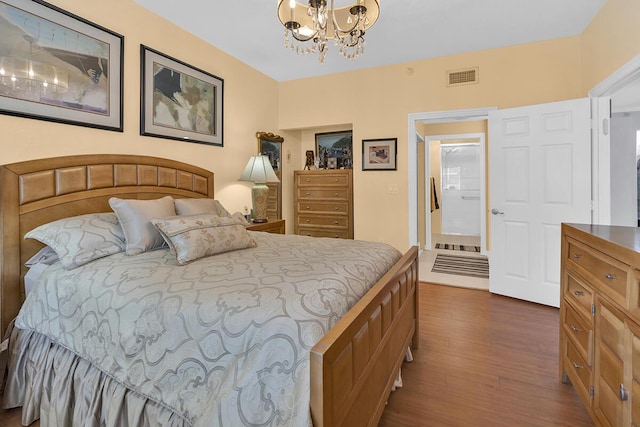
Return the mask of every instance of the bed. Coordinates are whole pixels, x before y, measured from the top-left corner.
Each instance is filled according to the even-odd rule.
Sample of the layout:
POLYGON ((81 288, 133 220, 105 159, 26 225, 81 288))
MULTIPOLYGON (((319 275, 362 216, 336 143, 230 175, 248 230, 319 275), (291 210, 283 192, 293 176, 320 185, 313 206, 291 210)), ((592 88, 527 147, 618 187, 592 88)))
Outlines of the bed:
MULTIPOLYGON (((26 232, 46 223, 71 216, 110 211, 109 199, 113 197, 137 200, 154 200, 168 195, 176 199, 203 198, 213 199, 214 174, 198 167, 171 160, 144 156, 118 155, 86 155, 34 160, 0 167, 2 241, 1 248, 0 319, 2 331, 11 330, 9 372, 15 374, 29 347, 29 342, 46 339, 35 332, 27 337, 11 325, 24 301, 25 262, 44 246, 33 239, 22 239, 26 232)), ((314 426, 377 425, 408 348, 418 346, 418 280, 417 247, 397 256, 397 261, 378 273, 379 279, 334 323, 311 348, 299 370, 310 375, 307 383, 309 408, 291 407, 292 412, 309 414, 314 426)), ((112 425, 156 423, 194 426, 198 422, 181 413, 176 416, 174 407, 156 399, 155 395, 128 388, 114 373, 102 373, 100 398, 87 401, 86 396, 69 397, 65 402, 41 398, 30 401, 16 392, 24 388, 8 377, 4 406, 23 405, 23 422, 29 423, 40 416, 39 405, 67 407, 69 411, 101 412, 96 405, 125 417, 110 421, 112 425), (111 402, 111 395, 124 394, 144 403, 134 416, 127 412, 132 404, 125 399, 111 402)), ((60 361, 47 362, 61 372, 65 372, 64 358, 75 357, 78 381, 92 385, 90 380, 82 381, 82 370, 96 369, 89 360, 79 360, 73 350, 57 342, 50 342, 48 358, 60 357, 60 361)), ((256 232, 253 237, 258 243, 256 249, 291 245, 289 253, 301 252, 297 239, 312 239, 299 236, 272 236, 256 232)), ((101 259, 110 268, 128 263, 131 259, 118 254, 101 259)), ((289 424, 289 415, 278 412, 262 424, 289 424)), ((336 244, 330 239, 319 239, 327 245, 336 244)), ((267 390, 263 387, 256 395, 281 389, 267 390)), ((353 281, 346 269, 343 279, 353 281)), ((169 256, 167 251, 148 256, 169 256)), ((328 246, 323 251, 339 251, 328 246)), ((240 256, 240 250, 228 256, 240 256)), ((282 372, 292 367, 280 366, 282 372)))

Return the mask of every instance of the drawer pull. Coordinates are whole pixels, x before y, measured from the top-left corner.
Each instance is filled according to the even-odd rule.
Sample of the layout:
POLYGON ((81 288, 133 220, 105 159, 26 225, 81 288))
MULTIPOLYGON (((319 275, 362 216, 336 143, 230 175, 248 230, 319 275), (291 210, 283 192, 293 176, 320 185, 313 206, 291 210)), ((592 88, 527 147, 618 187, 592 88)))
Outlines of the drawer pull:
POLYGON ((335 238, 339 238, 339 235, 335 235, 335 238))
POLYGON ((306 195, 309 196, 312 194, 309 192, 307 192, 306 195))
POLYGON ((610 273, 606 273, 605 275, 604 273, 604 277, 609 280, 613 280, 615 279, 615 275, 614 275, 610 273))
POLYGON ((338 197, 339 193, 337 192, 336 191, 335 196, 338 197))
POLYGON ((582 367, 581 365, 576 362, 572 362, 573 367, 576 369, 581 369, 582 367))
POLYGON ((307 218, 306 223, 310 223, 310 220, 308 219, 307 218))
POLYGON ((309 210, 310 208, 310 206, 306 206, 306 209, 309 210))
POLYGON ((310 179, 306 178, 308 179, 305 179, 306 182, 310 182, 310 179))
POLYGON ((336 225, 340 223, 337 221, 335 221, 334 224, 336 224, 336 225))
POLYGON ((337 210, 335 211, 339 210, 339 207, 334 207, 334 210, 337 210))
POLYGON ((336 177, 335 182, 339 182, 339 179, 337 178, 336 177))
POLYGON ((570 327, 573 332, 581 332, 582 330, 581 328, 574 326, 576 325, 571 325, 570 327))
POLYGON ((582 255, 577 253, 574 253, 572 256, 572 258, 576 259, 580 259, 582 255))
POLYGON ((579 297, 584 295, 584 291, 579 290, 575 290, 574 293, 575 296, 579 297))
POLYGON ((628 393, 626 390, 624 386, 624 384, 620 384, 620 400, 623 401, 627 401, 629 396, 628 397, 628 393))

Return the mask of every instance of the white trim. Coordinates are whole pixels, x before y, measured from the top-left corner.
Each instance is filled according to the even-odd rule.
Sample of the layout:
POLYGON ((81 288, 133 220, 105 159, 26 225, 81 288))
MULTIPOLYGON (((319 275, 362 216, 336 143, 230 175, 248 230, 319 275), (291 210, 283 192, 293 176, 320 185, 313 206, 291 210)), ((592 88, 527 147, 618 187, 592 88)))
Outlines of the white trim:
POLYGON ((611 221, 611 203, 610 190, 611 186, 610 155, 611 146, 610 141, 610 99, 611 95, 634 80, 640 78, 640 56, 639 54, 592 88, 589 92, 592 108, 592 160, 593 188, 592 192, 593 204, 592 221, 597 224, 609 225, 611 221))
POLYGON ((416 122, 427 123, 436 123, 462 121, 472 121, 487 120, 490 111, 496 110, 496 107, 432 112, 412 113, 408 115, 408 170, 408 186, 409 244, 411 246, 418 245, 420 248, 418 233, 418 193, 417 189, 418 177, 418 173, 417 142, 415 136, 417 132, 416 127, 416 122))
POLYGON ((592 88, 589 92, 589 97, 596 97, 609 96, 615 92, 640 76, 640 55, 637 55, 625 64, 592 88))

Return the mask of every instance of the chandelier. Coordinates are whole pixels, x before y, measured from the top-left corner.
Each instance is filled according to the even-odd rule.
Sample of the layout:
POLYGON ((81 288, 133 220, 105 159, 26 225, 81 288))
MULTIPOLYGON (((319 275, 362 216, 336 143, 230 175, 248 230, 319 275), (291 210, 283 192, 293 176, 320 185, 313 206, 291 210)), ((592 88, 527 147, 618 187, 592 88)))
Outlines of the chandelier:
POLYGON ((278 0, 278 16, 285 29, 285 47, 289 48, 299 54, 319 53, 319 62, 323 63, 328 48, 327 44, 328 40, 333 39, 340 52, 345 58, 353 59, 362 54, 364 50, 365 40, 365 32, 377 21, 379 14, 379 7, 378 0, 355 0, 355 3, 342 7, 334 7, 334 0, 330 0, 330 7, 328 7, 328 0, 308 0, 308 6, 299 3, 294 0, 278 0))

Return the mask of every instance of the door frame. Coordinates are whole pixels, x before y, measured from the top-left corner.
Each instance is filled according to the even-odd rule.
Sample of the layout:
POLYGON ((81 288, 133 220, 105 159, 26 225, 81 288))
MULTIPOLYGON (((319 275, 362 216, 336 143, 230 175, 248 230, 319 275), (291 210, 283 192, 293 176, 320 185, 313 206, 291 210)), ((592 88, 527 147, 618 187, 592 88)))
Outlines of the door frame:
POLYGON ((611 115, 610 98, 613 93, 622 88, 633 80, 640 78, 640 55, 637 55, 591 89, 588 94, 591 100, 592 116, 593 121, 592 154, 592 195, 593 203, 592 220, 594 224, 611 225, 611 198, 610 194, 611 184, 611 166, 610 119, 611 115))
POLYGON ((409 230, 409 246, 415 246, 422 247, 418 233, 418 142, 421 137, 417 132, 416 122, 431 124, 451 122, 488 120, 488 116, 489 112, 497 109, 497 107, 486 107, 485 108, 454 110, 432 112, 410 113, 408 116, 408 176, 408 194, 409 230))
POLYGON ((487 180, 486 173, 486 135, 483 133, 470 133, 468 134, 432 135, 424 135, 425 145, 424 161, 425 163, 425 191, 424 198, 425 202, 425 240, 424 249, 430 250, 431 246, 431 218, 432 212, 426 207, 430 206, 430 185, 426 184, 428 177, 432 177, 431 168, 430 143, 434 141, 442 141, 458 139, 479 140, 472 144, 479 144, 480 148, 479 162, 480 172, 482 179, 480 183, 480 222, 481 254, 486 255, 486 237, 487 233, 486 202, 486 184, 487 180))

